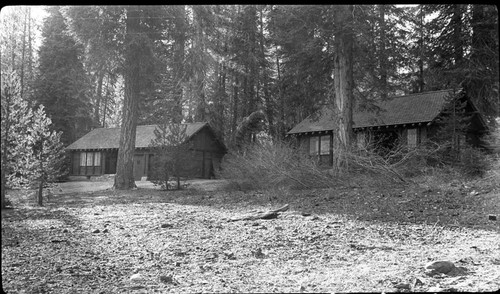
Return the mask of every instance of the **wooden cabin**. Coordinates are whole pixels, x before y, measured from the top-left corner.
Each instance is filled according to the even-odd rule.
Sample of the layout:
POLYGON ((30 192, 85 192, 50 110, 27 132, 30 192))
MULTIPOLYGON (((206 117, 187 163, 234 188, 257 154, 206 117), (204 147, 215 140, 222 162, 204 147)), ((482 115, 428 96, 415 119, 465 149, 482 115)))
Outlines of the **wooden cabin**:
MULTIPOLYGON (((91 131, 67 147, 67 149, 71 154, 71 160, 70 175, 77 176, 99 176, 105 174, 116 174, 116 169, 120 135, 120 128, 98 128, 91 131)), ((222 141, 218 139, 213 130, 208 123, 187 123, 185 131, 186 137, 193 155, 188 163, 186 162, 184 176, 194 178, 210 178, 214 176, 214 170, 219 168, 223 156, 228 151, 222 141)), ((154 157, 150 144, 155 137, 154 131, 157 125, 142 125, 137 127, 136 132, 136 147, 134 157, 134 176, 137 181, 149 175, 151 168, 151 163, 154 157)))
MULTIPOLYGON (((447 106, 452 99, 457 99, 465 104, 464 110, 467 115, 471 115, 470 125, 466 133, 466 141, 474 146, 481 146, 480 138, 487 130, 487 125, 475 106, 463 91, 456 94, 451 90, 441 90, 394 97, 382 102, 376 103, 374 111, 360 110, 353 111, 353 131, 355 135, 356 143, 360 147, 374 141, 384 144, 389 148, 400 142, 410 147, 417 146, 428 139, 432 139, 439 127, 439 120, 444 115, 447 106)), ((321 163, 330 164, 332 156, 333 132, 335 124, 333 110, 325 106, 319 111, 305 119, 289 131, 288 135, 296 137, 302 149, 311 155, 319 156, 321 163)))

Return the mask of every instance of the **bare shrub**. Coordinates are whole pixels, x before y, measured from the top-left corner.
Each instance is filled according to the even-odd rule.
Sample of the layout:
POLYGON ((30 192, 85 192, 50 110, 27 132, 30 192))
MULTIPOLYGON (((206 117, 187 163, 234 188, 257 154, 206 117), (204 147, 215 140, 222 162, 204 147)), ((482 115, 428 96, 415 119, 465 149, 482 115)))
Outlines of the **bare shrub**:
POLYGON ((285 187, 299 188, 330 187, 334 186, 338 181, 330 174, 318 166, 314 159, 308 156, 290 144, 282 142, 274 143, 266 142, 262 144, 254 144, 241 151, 231 153, 225 156, 222 166, 221 176, 229 180, 234 187, 242 190, 257 189, 267 190, 272 188, 285 187))
POLYGON ((406 184, 409 178, 421 175, 427 172, 429 168, 429 162, 439 162, 438 153, 440 146, 434 143, 429 142, 418 147, 409 147, 401 143, 395 146, 391 149, 387 149, 384 153, 379 152, 380 148, 378 148, 377 142, 370 142, 364 146, 359 146, 348 153, 348 158, 349 172, 352 174, 359 174, 366 175, 363 180, 369 177, 372 181, 377 180, 382 182, 382 184, 406 184))
POLYGON ((465 176, 470 177, 482 177, 487 171, 490 167, 490 163, 485 153, 477 148, 467 146, 460 154, 460 169, 465 176))
POLYGON ((400 144, 382 153, 377 151, 376 143, 369 144, 364 147, 358 147, 348 151, 333 150, 333 156, 341 157, 343 162, 341 170, 319 165, 316 157, 312 157, 290 144, 284 142, 256 144, 249 146, 242 151, 229 153, 224 159, 220 176, 230 181, 230 188, 241 190, 269 190, 285 188, 291 189, 327 188, 340 186, 379 187, 408 184, 413 179, 427 177, 427 181, 434 181, 428 177, 435 178, 437 182, 453 179, 459 174, 470 176, 482 175, 489 165, 486 156, 475 148, 464 148, 459 161, 451 166, 447 153, 447 145, 429 141, 417 147, 410 147, 400 144))

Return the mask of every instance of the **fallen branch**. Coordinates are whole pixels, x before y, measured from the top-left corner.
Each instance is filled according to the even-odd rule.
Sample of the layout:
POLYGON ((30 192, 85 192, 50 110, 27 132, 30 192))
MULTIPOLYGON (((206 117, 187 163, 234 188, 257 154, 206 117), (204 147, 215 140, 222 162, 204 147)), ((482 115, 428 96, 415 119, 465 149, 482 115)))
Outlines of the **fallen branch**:
POLYGON ((279 213, 288 210, 289 206, 288 204, 285 205, 275 210, 271 210, 266 212, 262 212, 242 217, 233 218, 228 220, 228 222, 231 222, 245 220, 270 219, 274 219, 278 217, 279 213))

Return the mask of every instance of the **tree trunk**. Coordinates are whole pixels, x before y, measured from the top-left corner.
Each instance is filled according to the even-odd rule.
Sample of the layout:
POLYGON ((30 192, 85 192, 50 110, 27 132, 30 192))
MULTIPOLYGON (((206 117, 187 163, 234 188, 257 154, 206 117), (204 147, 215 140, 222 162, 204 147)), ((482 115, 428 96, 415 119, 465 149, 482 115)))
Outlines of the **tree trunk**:
MULTIPOLYGON (((44 177, 43 172, 44 174, 43 167, 43 156, 42 158, 43 147, 41 147, 40 150, 40 159, 39 157, 40 165, 40 172, 41 174, 39 180, 39 184, 37 196, 38 204, 39 206, 43 206, 43 193, 44 177)), ((43 143, 40 145, 43 146, 43 143)))
POLYGON ((231 128, 232 126, 232 131, 233 137, 235 133, 237 128, 238 110, 239 99, 238 98, 239 86, 239 82, 237 74, 238 74, 234 69, 233 72, 233 103, 232 108, 233 112, 232 121, 231 128))
POLYGON ((125 61, 125 89, 122 115, 123 115, 120 135, 120 139, 117 163, 117 172, 115 177, 114 188, 122 190, 136 188, 133 171, 135 146, 136 140, 136 131, 139 94, 140 87, 139 82, 141 44, 139 35, 140 31, 140 25, 139 12, 137 8, 131 8, 127 11, 126 30, 127 32, 125 46, 126 46, 125 61))
POLYGON ((24 13, 25 13, 23 28, 22 50, 21 60, 20 79, 21 86, 20 93, 22 98, 24 98, 25 78, 24 66, 25 62, 25 58, 26 50, 25 51, 26 45, 26 40, 27 20, 27 12, 25 9, 24 13))
POLYGON ((108 110, 109 110, 108 107, 109 100, 111 99, 110 94, 109 88, 110 84, 110 74, 108 71, 107 75, 106 84, 106 93, 103 100, 104 105, 103 106, 102 116, 103 118, 102 123, 102 127, 106 127, 106 118, 108 110))
POLYGON ((1 185, 0 189, 1 195, 1 209, 5 209, 6 207, 6 203, 5 199, 6 193, 6 174, 4 170, 4 160, 2 157, 2 167, 0 172, 1 174, 1 185))
MULTIPOLYGON (((274 118, 274 109, 275 107, 272 98, 270 94, 269 87, 268 75, 266 73, 266 69, 265 66, 262 70, 262 75, 263 75, 262 79, 263 85, 262 84, 264 94, 264 98, 266 113, 269 129, 270 134, 273 139, 277 139, 274 118)), ((261 60, 266 60, 265 56, 264 23, 263 10, 264 6, 260 6, 259 14, 260 20, 260 30, 259 34, 260 38, 260 48, 261 60)))
POLYGON ((184 67, 185 57, 185 53, 186 33, 187 29, 185 24, 186 10, 185 6, 182 5, 178 7, 179 18, 176 29, 177 34, 175 38, 175 57, 174 61, 175 71, 175 78, 174 99, 174 103, 173 116, 172 121, 175 123, 181 123, 183 118, 182 109, 183 90, 182 88, 185 71, 184 67))
POLYGON ((43 206, 43 184, 44 184, 42 180, 43 179, 40 179, 39 184, 37 195, 37 201, 39 206, 43 206))
POLYGON ((2 104, 5 102, 4 109, 5 113, 2 113, 6 116, 2 118, 6 121, 2 130, 4 132, 5 136, 2 141, 1 148, 2 148, 1 157, 1 209, 6 208, 5 196, 6 192, 7 176, 9 173, 8 169, 11 169, 8 162, 8 158, 7 154, 8 150, 7 146, 10 145, 9 139, 11 135, 10 134, 11 109, 12 97, 10 91, 5 91, 6 93, 1 94, 6 96, 4 96, 5 101, 2 100, 2 104))
POLYGON ((16 54, 16 44, 15 33, 16 31, 15 20, 12 20, 12 27, 11 44, 12 44, 11 51, 11 68, 12 70, 16 70, 15 64, 16 54))
POLYGON ((420 11, 419 19, 420 23, 420 28, 419 53, 419 59, 418 64, 419 68, 418 87, 418 92, 423 92, 424 90, 425 85, 424 78, 424 8, 421 4, 420 11))
POLYGON ((289 208, 289 204, 287 204, 275 210, 270 210, 266 212, 259 212, 249 215, 241 217, 235 217, 228 220, 228 222, 232 222, 244 220, 251 220, 266 219, 264 220, 274 219, 278 217, 280 212, 284 212, 288 210, 289 208))
POLYGON ((380 54, 379 58, 380 64, 380 76, 381 96, 383 100, 387 98, 388 93, 387 76, 387 67, 386 44, 386 34, 385 11, 385 5, 379 5, 380 29, 380 54))
POLYGON ((31 9, 32 8, 28 7, 28 55, 29 53, 28 60, 28 74, 29 82, 32 82, 33 78, 33 60, 32 41, 31 21, 31 9))
POLYGON ((340 171, 343 164, 343 153, 347 151, 351 145, 352 131, 352 113, 353 91, 353 73, 352 50, 353 46, 352 23, 352 6, 346 5, 340 5, 335 7, 335 13, 334 18, 336 31, 335 40, 334 79, 334 87, 335 93, 334 108, 336 116, 336 129, 333 136, 334 150, 339 153, 333 155, 333 167, 340 171))
POLYGON ((459 66, 463 58, 464 52, 464 41, 462 29, 463 25, 462 20, 462 5, 456 4, 458 5, 454 5, 454 10, 452 18, 452 22, 454 26, 453 28, 454 52, 454 56, 455 66, 459 66))
POLYGON ((104 66, 100 66, 100 68, 98 74, 97 88, 96 99, 94 107, 94 118, 98 126, 99 124, 100 126, 100 120, 101 122, 100 115, 100 110, 102 98, 102 94, 103 82, 105 73, 104 66))

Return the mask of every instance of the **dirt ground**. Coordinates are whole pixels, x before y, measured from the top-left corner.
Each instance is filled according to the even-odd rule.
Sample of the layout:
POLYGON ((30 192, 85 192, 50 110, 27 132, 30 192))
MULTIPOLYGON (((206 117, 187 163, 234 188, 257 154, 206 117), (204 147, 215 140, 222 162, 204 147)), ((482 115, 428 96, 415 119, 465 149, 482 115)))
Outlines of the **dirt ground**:
MULTIPOLYGON (((58 183, 53 190, 54 195, 55 194, 78 193, 104 191, 112 188, 113 184, 113 177, 96 178, 92 178, 89 180, 83 177, 78 178, 74 178, 67 182, 58 183)), ((220 186, 226 184, 225 180, 196 179, 195 179, 182 181, 183 184, 187 184, 189 188, 200 190, 211 191, 217 190, 220 186)), ((144 178, 140 181, 135 181, 138 188, 156 189, 160 189, 160 188, 144 178)))
POLYGON ((128 191, 112 190, 112 179, 92 181, 74 181, 61 184, 58 191, 40 208, 26 190, 7 191, 14 209, 2 210, 2 287, 8 293, 175 293, 296 292, 481 292, 498 290, 500 278, 500 222, 488 219, 489 215, 500 215, 500 187, 496 181, 422 186, 416 185, 380 189, 373 187, 296 190, 244 191, 231 190, 220 180, 191 180, 188 188, 180 191, 162 191, 145 181, 137 182, 138 189, 128 191), (463 270, 460 274, 428 276, 425 265, 437 261, 450 261, 463 270), (288 203, 290 208, 276 219, 264 220, 228 221, 253 213, 280 207, 288 203))

